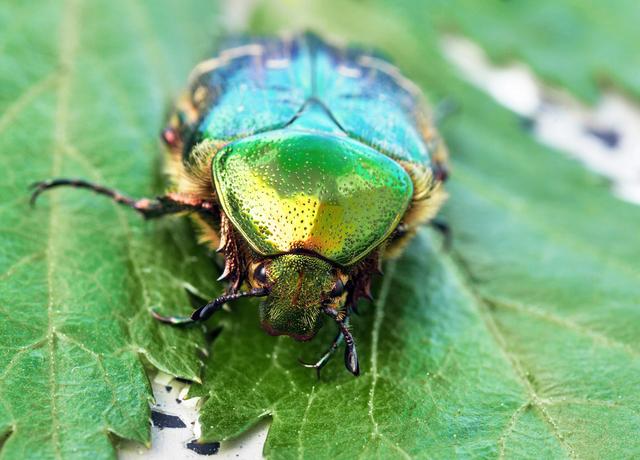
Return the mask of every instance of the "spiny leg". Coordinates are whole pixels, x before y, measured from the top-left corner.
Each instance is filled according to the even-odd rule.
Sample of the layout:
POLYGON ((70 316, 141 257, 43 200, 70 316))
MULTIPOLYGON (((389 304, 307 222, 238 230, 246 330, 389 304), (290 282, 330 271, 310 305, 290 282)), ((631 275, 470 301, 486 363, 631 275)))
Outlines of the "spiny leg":
POLYGON ((199 321, 205 321, 221 308, 227 302, 235 300, 244 297, 260 297, 268 295, 268 291, 263 288, 256 288, 249 291, 244 291, 228 294, 223 294, 210 302, 194 311, 189 317, 179 316, 166 316, 160 315, 156 310, 151 310, 151 315, 160 322, 176 325, 186 325, 195 323, 199 321))
POLYGON ((316 369, 318 379, 320 379, 320 373, 322 368, 328 363, 330 359, 333 355, 338 347, 344 340, 344 336, 341 330, 340 330, 333 340, 330 346, 327 350, 322 356, 316 363, 307 363, 301 360, 298 361, 305 367, 316 369))
POLYGON ((340 322, 339 324, 342 333, 344 337, 345 345, 345 353, 344 358, 345 362, 345 366, 354 376, 358 376, 360 374, 358 357, 354 339, 344 322, 340 322))
POLYGON ((345 366, 354 376, 358 376, 360 374, 358 357, 354 339, 348 327, 348 317, 341 317, 336 309, 326 306, 323 309, 324 313, 333 318, 336 322, 344 339, 345 345, 345 354, 344 356, 345 366))
POLYGON ((32 187, 34 190, 31 196, 30 202, 32 207, 41 193, 47 190, 58 187, 65 186, 90 190, 98 194, 110 197, 113 201, 131 208, 139 213, 145 218, 155 218, 170 214, 188 211, 212 211, 215 205, 211 202, 175 193, 172 193, 152 199, 145 198, 136 200, 125 195, 113 189, 87 181, 79 179, 71 179, 62 178, 33 183, 32 187))
POLYGON ((431 226, 441 234, 443 238, 444 244, 443 244, 445 251, 449 251, 452 245, 453 233, 450 225, 446 221, 438 219, 435 219, 430 222, 431 226))
MULTIPOLYGON (((52 188, 63 186, 88 189, 96 193, 110 197, 116 202, 132 208, 141 214, 145 218, 156 218, 164 215, 186 211, 191 212, 211 213, 216 206, 213 202, 175 193, 171 193, 154 199, 142 199, 136 200, 126 196, 115 190, 101 185, 78 179, 54 179, 33 184, 34 191, 31 197, 31 202, 33 206, 41 193, 52 188)), ((196 310, 190 317, 170 316, 162 316, 154 310, 150 311, 152 315, 161 322, 177 325, 183 325, 205 320, 221 308, 224 303, 246 296, 262 296, 267 295, 268 291, 264 289, 253 289, 248 291, 222 295, 196 310)))

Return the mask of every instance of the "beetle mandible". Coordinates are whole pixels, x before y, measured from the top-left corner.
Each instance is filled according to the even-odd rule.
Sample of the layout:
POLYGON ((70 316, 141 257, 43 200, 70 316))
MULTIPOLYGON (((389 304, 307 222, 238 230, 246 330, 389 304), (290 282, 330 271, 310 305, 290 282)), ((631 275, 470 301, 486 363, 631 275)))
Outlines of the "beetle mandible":
POLYGON ((312 366, 320 371, 341 342, 345 342, 345 366, 354 375, 360 374, 356 346, 347 322, 360 297, 370 298, 371 277, 380 271, 381 260, 398 254, 420 226, 434 218, 446 196, 442 186, 447 177, 447 152, 427 112, 419 89, 384 58, 353 48, 330 45, 313 34, 288 37, 244 40, 197 65, 161 137, 167 147, 172 186, 165 195, 152 199, 132 199, 112 189, 80 179, 54 179, 36 183, 31 203, 45 190, 60 186, 82 187, 107 196, 151 219, 175 213, 189 213, 201 231, 203 240, 224 255, 224 271, 220 279, 228 280, 228 291, 184 318, 153 315, 164 323, 183 324, 206 320, 226 303, 242 297, 263 297, 259 310, 261 325, 270 335, 288 335, 297 340, 309 340, 318 332, 325 314, 336 322, 339 332, 326 353, 312 366))

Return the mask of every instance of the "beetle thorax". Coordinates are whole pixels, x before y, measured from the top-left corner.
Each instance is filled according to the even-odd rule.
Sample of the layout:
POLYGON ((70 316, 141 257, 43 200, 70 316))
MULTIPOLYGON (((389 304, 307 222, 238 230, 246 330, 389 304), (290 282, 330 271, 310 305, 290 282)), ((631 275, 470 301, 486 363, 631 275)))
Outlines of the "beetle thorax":
POLYGON ((388 237, 398 224, 412 197, 413 189, 411 179, 401 166, 386 156, 363 144, 343 136, 288 129, 256 135, 231 143, 216 154, 213 163, 213 174, 217 193, 224 211, 251 247, 260 255, 269 256, 301 250, 315 253, 339 265, 349 266, 361 259, 388 237))

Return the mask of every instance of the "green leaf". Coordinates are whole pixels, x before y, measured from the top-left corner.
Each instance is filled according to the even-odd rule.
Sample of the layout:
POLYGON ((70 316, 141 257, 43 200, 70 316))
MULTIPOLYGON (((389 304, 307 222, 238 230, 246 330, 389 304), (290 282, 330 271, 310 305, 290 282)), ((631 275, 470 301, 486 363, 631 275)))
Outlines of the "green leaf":
POLYGON ((453 179, 448 185, 451 197, 444 213, 456 236, 452 251, 444 254, 428 230, 422 231, 400 260, 390 262, 376 292, 375 306, 361 306, 362 315, 352 321, 364 374, 355 379, 344 370, 339 353, 320 379, 294 363, 299 356, 311 361, 323 351, 333 331, 305 345, 268 337, 258 329, 255 305, 248 303, 220 316, 224 329, 215 344, 203 384, 192 391, 206 398, 201 414, 204 440, 223 440, 236 437, 265 417, 273 419, 264 453, 272 458, 446 458, 459 457, 574 458, 628 458, 640 456, 640 331, 639 208, 614 199, 602 180, 584 171, 580 165, 536 143, 515 116, 499 107, 485 95, 466 85, 440 54, 441 33, 471 29, 486 48, 512 52, 546 69, 544 76, 589 99, 597 93, 592 69, 625 82, 637 92, 637 69, 602 60, 604 55, 638 59, 623 3, 598 9, 594 3, 545 1, 524 7, 518 2, 430 2, 359 2, 335 1, 268 3, 260 9, 253 29, 263 32, 308 27, 355 42, 379 45, 435 100, 448 96, 462 106, 461 112, 448 120, 443 130, 453 155, 453 179), (543 18, 559 20, 553 31, 593 38, 550 48, 543 18), (599 58, 592 58, 587 47, 600 37, 599 58), (566 74, 563 59, 577 68, 566 74), (510 48, 503 41, 516 36, 510 48))
POLYGON ((450 30, 460 32, 484 46, 487 53, 497 61, 524 60, 541 77, 554 84, 564 86, 580 97, 592 103, 596 102, 602 85, 613 84, 637 97, 640 97, 640 76, 637 70, 640 63, 640 58, 630 44, 638 38, 637 26, 640 20, 640 9, 634 0, 617 0, 610 2, 564 0, 560 2, 548 0, 532 2, 516 2, 508 6, 498 2, 486 2, 481 5, 473 0, 457 0, 454 5, 443 5, 430 10, 419 7, 416 1, 403 2, 403 14, 415 21, 417 12, 422 21, 434 22, 450 30))
MULTIPOLYGON (((439 34, 452 31, 469 35, 497 59, 523 58, 547 81, 563 85, 586 100, 595 101, 602 79, 639 96, 637 41, 638 8, 632 0, 606 3, 546 0, 540 2, 334 1, 266 3, 255 28, 272 32, 285 26, 312 26, 319 31, 383 48, 435 100, 449 96, 462 105, 462 112, 447 122, 444 131, 454 156, 454 173, 446 215, 457 236, 452 253, 441 253, 439 240, 423 230, 402 259, 389 264, 376 292, 376 306, 363 305, 354 325, 364 375, 355 380, 343 368, 339 354, 325 370, 321 382, 294 361, 317 358, 333 331, 305 345, 268 337, 258 327, 254 302, 220 315, 224 330, 215 344, 204 384, 193 392, 207 397, 202 414, 205 439, 226 439, 238 435, 265 416, 274 419, 265 451, 271 457, 438 457, 471 456, 620 458, 640 455, 640 353, 638 209, 611 198, 605 184, 579 166, 536 144, 514 116, 462 82, 440 55, 439 34)), ((141 197, 160 190, 157 137, 165 110, 193 64, 210 50, 211 6, 206 2, 69 2, 0 6, 0 162, 4 176, 0 184, 0 435, 3 458, 60 458, 113 457, 108 433, 148 443, 148 383, 139 357, 174 375, 197 379, 200 363, 195 352, 202 339, 198 331, 182 331, 152 323, 146 312, 153 307, 189 310, 184 288, 214 289, 212 264, 195 245, 190 227, 180 220, 147 224, 103 199, 78 191, 56 191, 43 198, 35 211, 28 210, 26 188, 30 182, 55 175, 83 176, 141 197)))
POLYGON ((148 316, 150 307, 191 310, 184 284, 214 288, 212 263, 198 254, 190 228, 183 222, 145 223, 136 215, 88 192, 58 189, 41 197, 35 210, 28 207, 28 184, 55 176, 81 177, 112 186, 138 197, 158 191, 159 130, 172 97, 181 88, 191 66, 211 50, 212 7, 208 1, 170 2, 86 2, 71 0, 64 2, 5 2, 0 9, 0 167, 3 177, 0 183, 0 428, 1 458, 114 458, 111 435, 148 443, 150 389, 141 357, 163 371, 198 380, 201 363, 196 350, 204 343, 198 330, 185 331, 159 325, 148 316))

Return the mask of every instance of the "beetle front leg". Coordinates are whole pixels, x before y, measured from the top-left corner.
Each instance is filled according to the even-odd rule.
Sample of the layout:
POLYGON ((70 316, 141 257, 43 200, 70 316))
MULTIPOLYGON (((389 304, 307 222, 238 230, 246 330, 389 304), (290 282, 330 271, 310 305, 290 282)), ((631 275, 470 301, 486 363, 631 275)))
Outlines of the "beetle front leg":
POLYGON ((304 367, 316 369, 317 377, 320 380, 320 374, 321 370, 328 362, 344 339, 343 331, 339 331, 335 338, 333 340, 330 346, 327 350, 322 356, 316 363, 307 363, 299 359, 299 361, 304 367))
POLYGON ((205 305, 195 310, 189 317, 173 316, 166 316, 160 315, 156 310, 151 310, 152 316, 159 321, 170 324, 177 325, 186 325, 195 323, 201 321, 205 321, 209 318, 216 312, 220 310, 225 303, 245 297, 262 297, 268 295, 268 290, 263 288, 255 288, 248 291, 244 291, 227 294, 223 294, 205 305))
POLYGON ((429 224, 437 231, 442 235, 444 243, 443 244, 445 251, 449 251, 451 248, 453 237, 453 233, 450 225, 446 221, 438 219, 433 219, 429 224))
POLYGON ((338 311, 331 307, 325 306, 323 309, 324 313, 333 318, 336 322, 344 339, 345 345, 345 353, 344 357, 345 367, 355 376, 359 376, 360 373, 358 357, 354 339, 348 327, 348 317, 343 317, 338 311))
POLYGON ((145 219, 161 217, 170 214, 189 211, 213 211, 215 204, 212 202, 176 193, 172 193, 152 199, 145 198, 136 200, 125 195, 113 189, 105 187, 101 185, 79 179, 70 179, 62 178, 38 182, 32 185, 33 190, 30 201, 32 207, 41 193, 47 190, 58 187, 65 186, 90 190, 98 194, 110 197, 115 202, 126 206, 140 213, 145 219))
POLYGON ((345 354, 344 356, 345 366, 354 376, 358 376, 360 373, 359 365, 359 361, 355 344, 353 337, 344 322, 340 322, 339 325, 345 341, 345 354))

